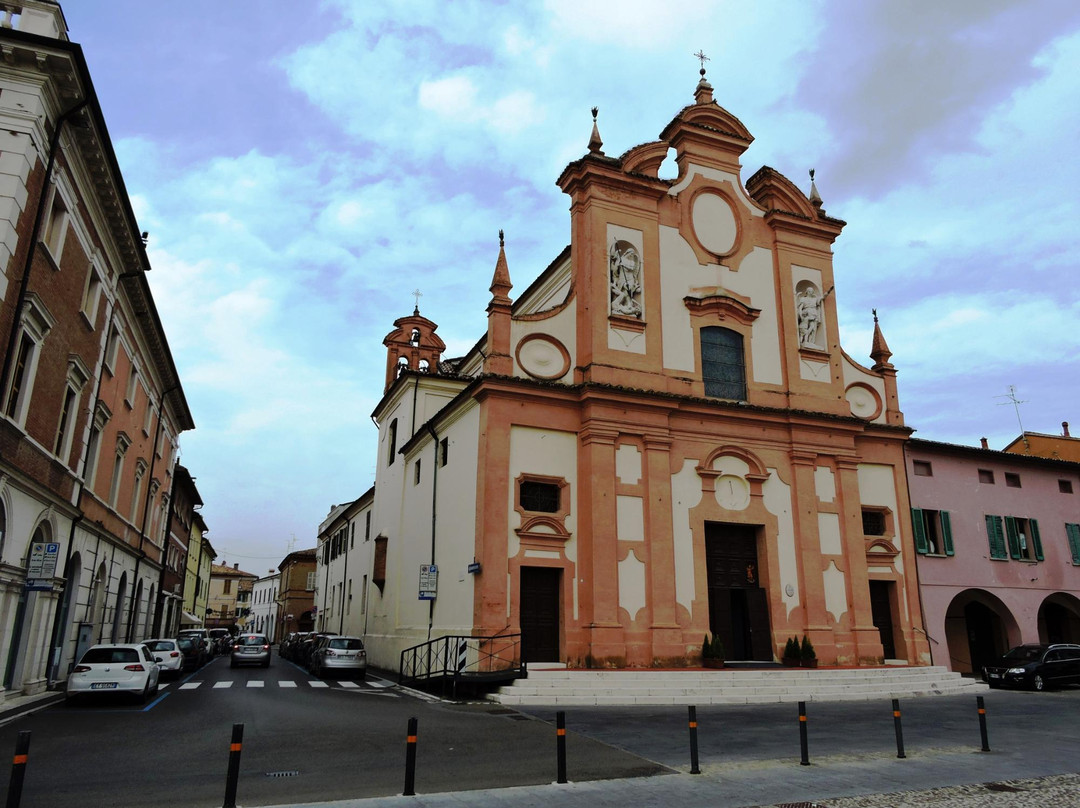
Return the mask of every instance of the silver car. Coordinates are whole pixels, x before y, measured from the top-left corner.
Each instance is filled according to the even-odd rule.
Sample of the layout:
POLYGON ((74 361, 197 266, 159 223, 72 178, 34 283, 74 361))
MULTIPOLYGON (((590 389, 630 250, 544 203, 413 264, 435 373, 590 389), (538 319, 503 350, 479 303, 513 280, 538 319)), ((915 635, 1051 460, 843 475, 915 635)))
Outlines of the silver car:
POLYGON ((240 633, 234 638, 231 650, 230 666, 234 668, 242 664, 257 664, 263 667, 269 667, 270 661, 270 644, 268 639, 264 634, 248 633, 240 633))
POLYGON ((312 653, 310 669, 313 674, 321 678, 330 673, 353 676, 358 679, 365 679, 367 667, 366 649, 360 637, 334 635, 322 638, 312 653))

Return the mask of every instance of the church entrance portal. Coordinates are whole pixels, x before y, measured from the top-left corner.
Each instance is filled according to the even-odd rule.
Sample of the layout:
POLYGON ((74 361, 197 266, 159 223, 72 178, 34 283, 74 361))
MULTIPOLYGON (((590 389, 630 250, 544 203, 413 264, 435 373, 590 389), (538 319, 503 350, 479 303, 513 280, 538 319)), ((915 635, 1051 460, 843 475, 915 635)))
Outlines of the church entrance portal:
POLYGON ((560 660, 560 608, 561 570, 555 568, 535 567, 522 567, 520 571, 520 589, 521 593, 519 621, 524 649, 523 653, 526 662, 555 662, 560 660))
POLYGON ((724 644, 727 659, 772 661, 773 657, 766 591, 761 589, 757 553, 757 527, 716 523, 705 523, 706 566, 708 586, 710 632, 719 636, 724 644))

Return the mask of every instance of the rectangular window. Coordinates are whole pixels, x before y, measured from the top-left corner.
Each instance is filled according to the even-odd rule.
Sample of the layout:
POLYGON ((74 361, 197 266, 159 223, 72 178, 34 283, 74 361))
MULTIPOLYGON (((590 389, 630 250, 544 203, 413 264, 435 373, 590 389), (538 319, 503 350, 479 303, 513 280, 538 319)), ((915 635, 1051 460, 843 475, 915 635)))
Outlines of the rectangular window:
POLYGON ((913 472, 915 476, 933 476, 932 471, 932 464, 928 461, 923 461, 915 460, 913 463, 913 472))
POLYGON ((307 591, 312 591, 315 589, 315 585, 316 571, 309 571, 307 574, 306 587, 305 587, 307 591))
POLYGON ((994 471, 985 469, 978 469, 978 478, 980 483, 987 484, 995 484, 994 471))
POLYGON ((223 583, 223 594, 231 594, 231 589, 232 583, 231 579, 225 579, 223 583))
POLYGON ((1042 561, 1044 558, 1036 519, 1006 516, 1004 520, 1010 555, 1014 560, 1042 561))
POLYGON ((54 189, 49 212, 46 220, 42 240, 59 269, 61 255, 66 235, 68 220, 68 212, 61 195, 58 189, 54 189))
POLYGON ((354 549, 355 545, 355 522, 350 523, 350 531, 349 548, 350 550, 354 549))
POLYGON ((440 466, 446 466, 448 459, 448 438, 443 437, 440 442, 440 466))
POLYGON ((421 477, 421 462, 419 459, 415 462, 414 469, 414 485, 419 484, 421 477))
POLYGON ((1008 558, 1008 551, 1006 547, 1002 516, 986 515, 985 520, 989 544, 990 556, 993 559, 1003 560, 1008 558))
POLYGON ((730 329, 710 326, 700 329, 700 340, 702 376, 706 396, 742 401, 746 401, 745 362, 743 339, 742 335, 730 329))
POLYGON ((54 452, 62 461, 66 462, 66 457, 70 450, 70 441, 74 425, 76 404, 76 392, 71 387, 66 388, 59 422, 54 452))
POLYGON ((1080 565, 1080 524, 1066 523, 1065 528, 1073 565, 1080 565))
POLYGON ((560 485, 536 481, 524 480, 520 482, 519 501, 522 509, 528 511, 550 513, 557 513, 560 509, 560 485))
POLYGON ((91 429, 88 442, 88 448, 86 464, 84 471, 84 476, 85 486, 92 490, 94 483, 100 444, 101 430, 96 424, 91 429))
POLYGON ((953 556, 954 552, 949 512, 929 509, 912 508, 912 519, 916 550, 919 554, 953 556))
POLYGON ((370 540, 371 528, 371 512, 370 510, 365 513, 365 541, 370 540))
POLYGON ((144 435, 150 436, 155 410, 155 409, 148 397, 147 401, 147 405, 144 417, 144 422, 142 428, 144 435))
POLYGON ((143 473, 137 471, 135 478, 130 511, 130 520, 132 524, 136 524, 137 520, 141 496, 141 489, 143 481, 143 473))
POLYGON ((115 373, 115 369, 120 339, 119 331, 114 325, 110 331, 106 347, 105 362, 106 367, 112 375, 115 373))
POLYGON ((1008 487, 1021 488, 1021 483, 1019 474, 1013 473, 1005 472, 1004 477, 1006 486, 1008 487))
POLYGON ((13 371, 11 384, 5 408, 5 412, 8 417, 22 422, 21 413, 25 411, 25 401, 36 344, 29 334, 24 332, 21 337, 13 371))
POLYGON ((89 272, 83 300, 81 310, 91 328, 95 328, 99 302, 101 295, 101 280, 95 268, 91 265, 89 272))
POLYGON ((885 512, 873 509, 862 509, 863 534, 867 536, 885 536, 886 528, 885 512))
POLYGON ((1064 479, 1060 479, 1058 482, 1059 488, 1059 493, 1073 494, 1073 488, 1072 481, 1064 479))
POLYGON ((110 485, 109 502, 110 507, 114 509, 116 508, 119 491, 124 459, 124 455, 119 452, 115 456, 112 480, 110 485))
POLYGON ((131 368, 128 382, 125 394, 125 404, 130 408, 134 407, 139 374, 137 369, 133 365, 131 368))

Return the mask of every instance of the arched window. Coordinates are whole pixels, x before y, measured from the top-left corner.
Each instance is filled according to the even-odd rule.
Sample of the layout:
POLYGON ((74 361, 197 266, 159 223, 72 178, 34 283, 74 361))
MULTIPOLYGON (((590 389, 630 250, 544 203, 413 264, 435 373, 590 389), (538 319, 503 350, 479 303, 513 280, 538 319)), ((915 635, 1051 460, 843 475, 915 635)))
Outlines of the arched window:
POLYGON ((422 372, 428 372, 430 369, 430 362, 426 359, 421 359, 419 362, 419 370, 422 372))
POLYGON ((408 359, 403 356, 399 357, 397 362, 395 375, 400 376, 402 372, 408 368, 408 359))
POLYGON ((397 444, 397 431, 398 423, 396 418, 390 424, 388 432, 388 446, 387 465, 393 465, 397 451, 396 442, 397 444))
POLYGON ((410 340, 410 344, 415 347, 418 347, 420 343, 420 332, 418 328, 413 328, 411 332, 410 340))
POLYGON ((706 396, 742 401, 746 401, 745 361, 742 335, 730 329, 712 326, 700 329, 700 342, 702 362, 702 373, 706 396))

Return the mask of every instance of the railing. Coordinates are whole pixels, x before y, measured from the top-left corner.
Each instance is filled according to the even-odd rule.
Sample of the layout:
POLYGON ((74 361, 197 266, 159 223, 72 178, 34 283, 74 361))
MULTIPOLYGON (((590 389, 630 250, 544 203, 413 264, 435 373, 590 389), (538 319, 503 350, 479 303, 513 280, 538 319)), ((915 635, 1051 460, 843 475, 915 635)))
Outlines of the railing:
POLYGON ((493 636, 446 635, 406 649, 401 652, 398 683, 406 685, 440 680, 444 688, 450 682, 455 698, 459 682, 499 682, 527 676, 527 671, 522 652, 522 634, 502 634, 493 636))

